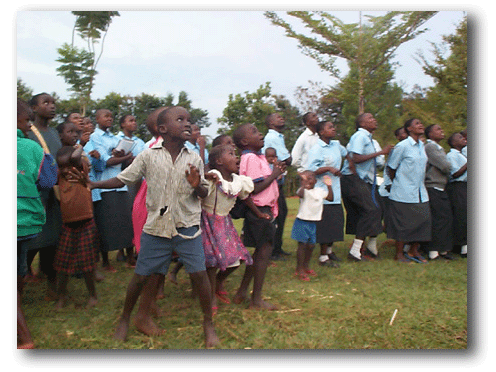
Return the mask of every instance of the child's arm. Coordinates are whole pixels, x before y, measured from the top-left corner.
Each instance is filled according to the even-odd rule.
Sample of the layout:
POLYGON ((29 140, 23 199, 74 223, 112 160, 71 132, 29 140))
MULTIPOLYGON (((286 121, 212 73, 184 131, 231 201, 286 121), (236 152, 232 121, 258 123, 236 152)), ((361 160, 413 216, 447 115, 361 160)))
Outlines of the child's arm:
POLYGON ((121 188, 126 185, 116 177, 101 181, 90 181, 89 183, 90 189, 100 188, 101 189, 116 189, 121 188))
POLYGON ((315 170, 315 174, 318 175, 329 172, 336 176, 340 177, 342 175, 340 170, 336 168, 328 166, 324 167, 322 167, 315 170))
POLYGON ((334 200, 334 197, 332 187, 332 181, 331 177, 327 176, 325 176, 323 177, 323 181, 327 186, 328 190, 328 194, 325 200, 332 201, 334 200))
POLYGON ((257 218, 270 220, 271 218, 271 216, 265 213, 262 213, 254 203, 251 197, 245 198, 247 199, 242 200, 245 204, 257 217, 257 218))
POLYGON ((188 170, 190 171, 186 170, 186 176, 187 180, 189 183, 193 188, 196 195, 201 198, 205 198, 208 194, 208 189, 204 186, 201 183, 201 176, 199 171, 194 165, 190 164, 189 163, 190 169, 188 170))
POLYGON ((303 198, 304 196, 304 189, 305 188, 301 187, 296 191, 296 194, 299 198, 303 198))
POLYGON ((352 156, 351 157, 349 152, 345 157, 348 160, 349 166, 350 171, 354 174, 356 174, 356 168, 355 163, 352 156))
POLYGON ((81 161, 81 157, 83 152, 83 148, 81 145, 77 145, 77 146, 70 157, 70 163, 78 167, 79 167, 82 165, 81 161))
POLYGON ((264 190, 275 180, 281 175, 283 174, 286 168, 285 164, 280 162, 276 162, 274 166, 272 173, 266 179, 265 177, 262 181, 254 183, 254 189, 252 193, 257 194, 264 190))

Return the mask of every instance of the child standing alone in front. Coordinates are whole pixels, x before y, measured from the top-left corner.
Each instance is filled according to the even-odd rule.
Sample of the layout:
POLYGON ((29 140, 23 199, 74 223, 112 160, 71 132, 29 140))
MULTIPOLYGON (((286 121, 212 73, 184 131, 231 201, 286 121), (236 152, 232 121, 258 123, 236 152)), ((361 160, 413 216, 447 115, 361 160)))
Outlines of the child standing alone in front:
POLYGON ((331 201, 333 200, 332 179, 328 176, 324 176, 323 181, 327 186, 327 190, 320 187, 315 187, 317 180, 314 172, 307 170, 300 173, 301 186, 297 191, 300 201, 299 209, 293 227, 291 237, 298 242, 296 270, 295 274, 301 281, 310 281, 309 275, 316 276, 315 271, 309 268, 309 264, 314 246, 316 242, 316 230, 317 232, 316 222, 322 218, 323 204, 324 199, 331 201))
MULTIPOLYGON (((242 152, 240 166, 240 175, 245 175, 253 179, 254 185, 252 196, 254 204, 259 208, 262 213, 269 214, 274 219, 278 213, 278 202, 279 190, 276 179, 285 171, 286 166, 282 163, 276 163, 272 171, 265 157, 261 152, 264 145, 264 138, 255 125, 247 123, 237 128, 233 134, 233 141, 242 152)), ((278 307, 262 300, 262 289, 269 260, 273 247, 275 228, 272 221, 257 217, 250 209, 245 214, 243 229, 243 243, 249 247, 255 247, 253 258, 254 262, 252 266, 247 266, 240 286, 232 302, 239 304, 246 299, 248 288, 253 278, 253 290, 251 299, 250 308, 274 310, 278 307)))
MULTIPOLYGON (((140 181, 144 177, 147 183, 146 205, 148 213, 141 237, 141 247, 134 274, 128 286, 124 307, 114 338, 123 342, 126 338, 132 311, 150 276, 166 275, 172 258, 172 253, 176 252, 181 259, 199 296, 200 304, 204 316, 203 325, 206 347, 213 347, 219 342, 212 319, 211 289, 206 270, 200 227, 201 207, 200 199, 207 195, 206 183, 203 177, 203 163, 198 155, 184 146, 185 141, 191 137, 191 130, 190 114, 184 108, 177 106, 162 111, 157 117, 157 127, 163 141, 140 153, 130 165, 116 177, 103 181, 92 182, 92 188, 120 188, 126 183, 132 184, 140 181)), ((135 323, 139 329, 148 334, 159 334, 160 330, 149 322, 149 317, 145 321, 135 318, 135 323)))
POLYGON ((63 225, 54 261, 54 267, 57 272, 57 287, 58 301, 56 305, 56 310, 61 308, 67 304, 67 287, 69 276, 78 273, 83 273, 89 294, 88 308, 97 305, 97 298, 94 277, 94 270, 98 259, 99 239, 95 222, 93 216, 93 206, 88 176, 89 164, 87 158, 82 157, 83 148, 80 144, 76 144, 79 136, 75 125, 71 122, 65 122, 57 127, 63 147, 57 153, 56 159, 59 166, 59 179, 60 201, 63 225))

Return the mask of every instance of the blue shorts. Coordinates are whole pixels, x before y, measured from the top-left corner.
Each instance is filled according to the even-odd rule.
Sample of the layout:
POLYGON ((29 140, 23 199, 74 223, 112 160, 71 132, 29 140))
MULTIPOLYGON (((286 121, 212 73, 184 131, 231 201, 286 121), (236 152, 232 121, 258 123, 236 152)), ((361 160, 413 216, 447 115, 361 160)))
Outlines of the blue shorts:
POLYGON ((306 243, 315 244, 316 242, 316 225, 315 221, 309 221, 303 220, 296 218, 293 225, 291 236, 291 238, 297 241, 302 243, 306 243))
MULTIPOLYGON (((141 237, 141 246, 136 265, 135 273, 139 275, 148 276, 157 273, 165 275, 167 273, 171 260, 173 251, 177 253, 187 272, 192 273, 198 272, 206 270, 204 252, 201 234, 193 239, 186 239, 178 235, 171 238, 160 237, 142 232, 141 237)), ((199 230, 198 226, 184 228, 177 228, 178 232, 186 236, 192 236, 199 230)))
POLYGON ((27 257, 28 248, 27 247, 27 243, 36 237, 38 234, 27 236, 17 238, 17 275, 22 277, 26 276, 28 272, 27 257))

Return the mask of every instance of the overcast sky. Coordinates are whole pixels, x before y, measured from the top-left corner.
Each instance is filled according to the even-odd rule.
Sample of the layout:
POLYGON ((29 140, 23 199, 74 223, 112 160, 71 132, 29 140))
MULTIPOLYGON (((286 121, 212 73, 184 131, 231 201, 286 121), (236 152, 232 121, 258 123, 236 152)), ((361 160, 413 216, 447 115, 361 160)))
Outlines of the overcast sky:
MULTIPOLYGON (((177 96, 180 91, 186 91, 195 106, 207 110, 212 124, 204 133, 215 136, 217 128, 217 121, 227 103, 229 94, 252 92, 267 81, 271 82, 272 93, 285 95, 295 104, 294 93, 298 86, 308 86, 309 80, 331 85, 337 82, 326 72, 321 71, 314 60, 302 54, 295 40, 285 37, 282 28, 274 26, 264 16, 262 11, 245 10, 229 11, 225 10, 195 11, 147 11, 119 10, 120 16, 113 19, 105 40, 103 55, 97 67, 93 99, 103 98, 110 92, 133 95, 144 93, 166 96, 169 92, 177 96)), ((56 49, 66 42, 70 43, 75 19, 69 10, 30 10, 25 8, 16 13, 16 59, 17 77, 36 92, 55 92, 63 98, 68 98, 67 84, 56 73, 58 55, 56 49)), ((464 13, 460 11, 441 11, 424 25, 430 30, 397 49, 395 61, 400 63, 396 73, 396 80, 408 91, 416 84, 425 87, 432 84, 432 80, 423 74, 421 66, 414 58, 420 50, 427 56, 432 56, 430 42, 440 43, 443 35, 452 34, 464 13)), ((331 12, 346 22, 358 22, 359 11, 336 11, 331 12)), ((341 62, 340 66, 346 71, 346 64, 341 62)))

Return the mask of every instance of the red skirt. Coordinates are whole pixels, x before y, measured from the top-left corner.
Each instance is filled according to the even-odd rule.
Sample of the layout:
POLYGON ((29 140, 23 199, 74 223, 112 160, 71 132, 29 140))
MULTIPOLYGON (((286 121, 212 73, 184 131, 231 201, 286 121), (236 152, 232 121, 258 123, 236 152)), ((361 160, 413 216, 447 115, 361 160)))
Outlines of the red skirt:
POLYGON ((68 275, 92 271, 98 261, 99 243, 99 238, 97 228, 94 219, 88 219, 78 223, 64 224, 62 226, 59 242, 54 260, 54 266, 55 270, 68 275))

